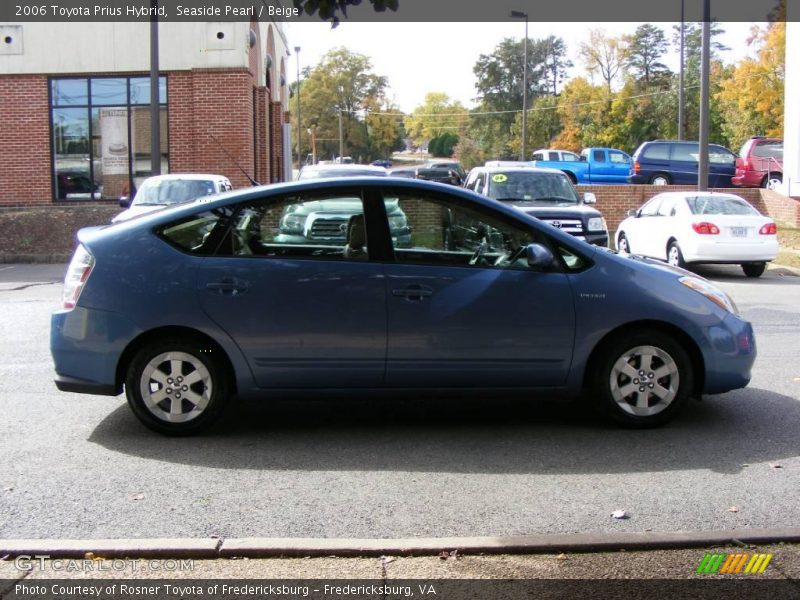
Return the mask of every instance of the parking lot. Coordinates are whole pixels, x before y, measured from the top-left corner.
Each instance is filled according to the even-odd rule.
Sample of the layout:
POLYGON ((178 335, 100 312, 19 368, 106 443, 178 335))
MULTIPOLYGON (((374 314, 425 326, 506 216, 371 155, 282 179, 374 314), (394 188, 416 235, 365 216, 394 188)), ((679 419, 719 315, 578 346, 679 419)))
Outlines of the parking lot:
POLYGON ((797 483, 800 466, 800 349, 800 277, 773 268, 758 280, 746 279, 738 267, 706 268, 697 272, 715 281, 735 299, 742 314, 755 325, 759 355, 749 388, 693 402, 682 416, 664 429, 645 431, 619 430, 578 407, 529 402, 524 399, 458 401, 411 398, 399 401, 332 400, 240 402, 231 407, 220 426, 200 437, 167 439, 142 428, 122 398, 64 394, 55 389, 48 346, 50 313, 59 303, 64 265, 0 265, 0 346, 4 359, 0 368, 0 494, 2 506, 1 538, 62 538, 240 536, 313 537, 397 537, 629 531, 674 531, 797 526, 797 483), (625 509, 628 519, 612 520, 611 512, 625 509))

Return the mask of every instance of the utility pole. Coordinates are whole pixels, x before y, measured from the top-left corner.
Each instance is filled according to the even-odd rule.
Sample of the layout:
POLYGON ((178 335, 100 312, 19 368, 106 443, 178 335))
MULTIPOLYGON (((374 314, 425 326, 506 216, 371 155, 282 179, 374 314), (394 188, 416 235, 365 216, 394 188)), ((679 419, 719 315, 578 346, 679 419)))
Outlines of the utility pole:
POLYGON ((339 151, 340 163, 344 155, 344 147, 343 132, 342 113, 342 109, 340 106, 339 111, 338 119, 339 135, 339 151))
POLYGON ((300 70, 299 55, 301 48, 299 45, 294 47, 296 61, 297 79, 297 123, 297 147, 298 171, 302 168, 301 151, 301 113, 300 90, 300 70))
POLYGON ((160 126, 159 46, 158 27, 158 0, 151 0, 150 37, 150 113, 151 127, 150 131, 151 145, 151 175, 159 175, 161 171, 160 126))
POLYGON ((513 18, 525 18, 525 34, 523 48, 523 96, 522 119, 522 131, 521 140, 520 161, 527 161, 527 94, 528 54, 527 50, 528 34, 528 14, 523 12, 514 10, 509 14, 513 18))
POLYGON ((678 140, 684 140, 684 105, 685 101, 684 92, 685 37, 685 0, 681 0, 681 13, 680 36, 680 54, 679 77, 678 112, 678 140))
POLYGON ((709 162, 709 94, 710 88, 709 81, 710 59, 710 0, 704 0, 702 34, 700 111, 699 136, 699 148, 698 191, 708 191, 709 162))

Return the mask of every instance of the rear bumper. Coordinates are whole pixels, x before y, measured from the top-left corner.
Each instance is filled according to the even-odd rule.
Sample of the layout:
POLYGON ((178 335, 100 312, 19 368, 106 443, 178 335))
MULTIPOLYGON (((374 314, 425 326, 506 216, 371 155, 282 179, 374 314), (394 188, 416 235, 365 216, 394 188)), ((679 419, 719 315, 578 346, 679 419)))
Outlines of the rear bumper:
POLYGON ((690 244, 681 247, 686 262, 711 263, 768 262, 774 260, 778 253, 778 243, 776 239, 757 242, 737 243, 707 241, 702 243, 690 244))
POLYGON ((87 394, 114 396, 119 395, 122 391, 121 387, 116 386, 112 384, 105 384, 56 374, 54 381, 56 386, 60 391, 87 394))

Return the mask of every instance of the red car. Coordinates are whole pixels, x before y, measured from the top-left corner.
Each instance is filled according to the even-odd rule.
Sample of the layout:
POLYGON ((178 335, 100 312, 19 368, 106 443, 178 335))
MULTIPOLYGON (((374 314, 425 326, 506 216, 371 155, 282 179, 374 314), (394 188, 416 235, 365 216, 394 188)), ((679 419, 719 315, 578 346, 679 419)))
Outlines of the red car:
POLYGON ((783 166, 783 140, 778 138, 770 138, 757 136, 751 138, 745 142, 741 149, 735 165, 735 174, 732 180, 733 185, 740 187, 761 187, 773 189, 782 182, 783 166))

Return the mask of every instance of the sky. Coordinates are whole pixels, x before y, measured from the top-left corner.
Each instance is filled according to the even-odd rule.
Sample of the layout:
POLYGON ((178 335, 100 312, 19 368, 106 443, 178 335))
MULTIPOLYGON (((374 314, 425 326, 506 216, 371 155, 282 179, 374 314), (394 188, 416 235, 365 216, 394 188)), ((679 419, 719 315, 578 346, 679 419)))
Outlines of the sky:
MULTIPOLYGON (((301 69, 316 65, 324 54, 332 48, 342 46, 371 58, 374 73, 388 77, 390 87, 388 95, 404 112, 410 112, 422 102, 426 93, 440 91, 468 107, 473 107, 475 94, 473 67, 481 54, 489 54, 506 37, 521 39, 524 35, 524 21, 484 23, 369 23, 344 21, 333 30, 328 23, 283 23, 290 47, 300 46, 299 60, 301 69)), ((531 23, 528 32, 529 39, 540 39, 555 33, 565 40, 570 58, 575 65, 569 77, 586 75, 578 54, 579 44, 586 39, 588 28, 599 27, 614 36, 633 32, 640 23, 531 23)), ((719 40, 732 49, 721 56, 725 62, 733 62, 753 51, 745 44, 753 23, 721 23, 726 34, 719 40)), ((292 82, 297 76, 296 56, 292 55, 287 65, 287 74, 292 82)), ((676 53, 663 61, 677 72, 678 59, 676 53)), ((670 40, 673 23, 653 23, 665 31, 670 40)))

